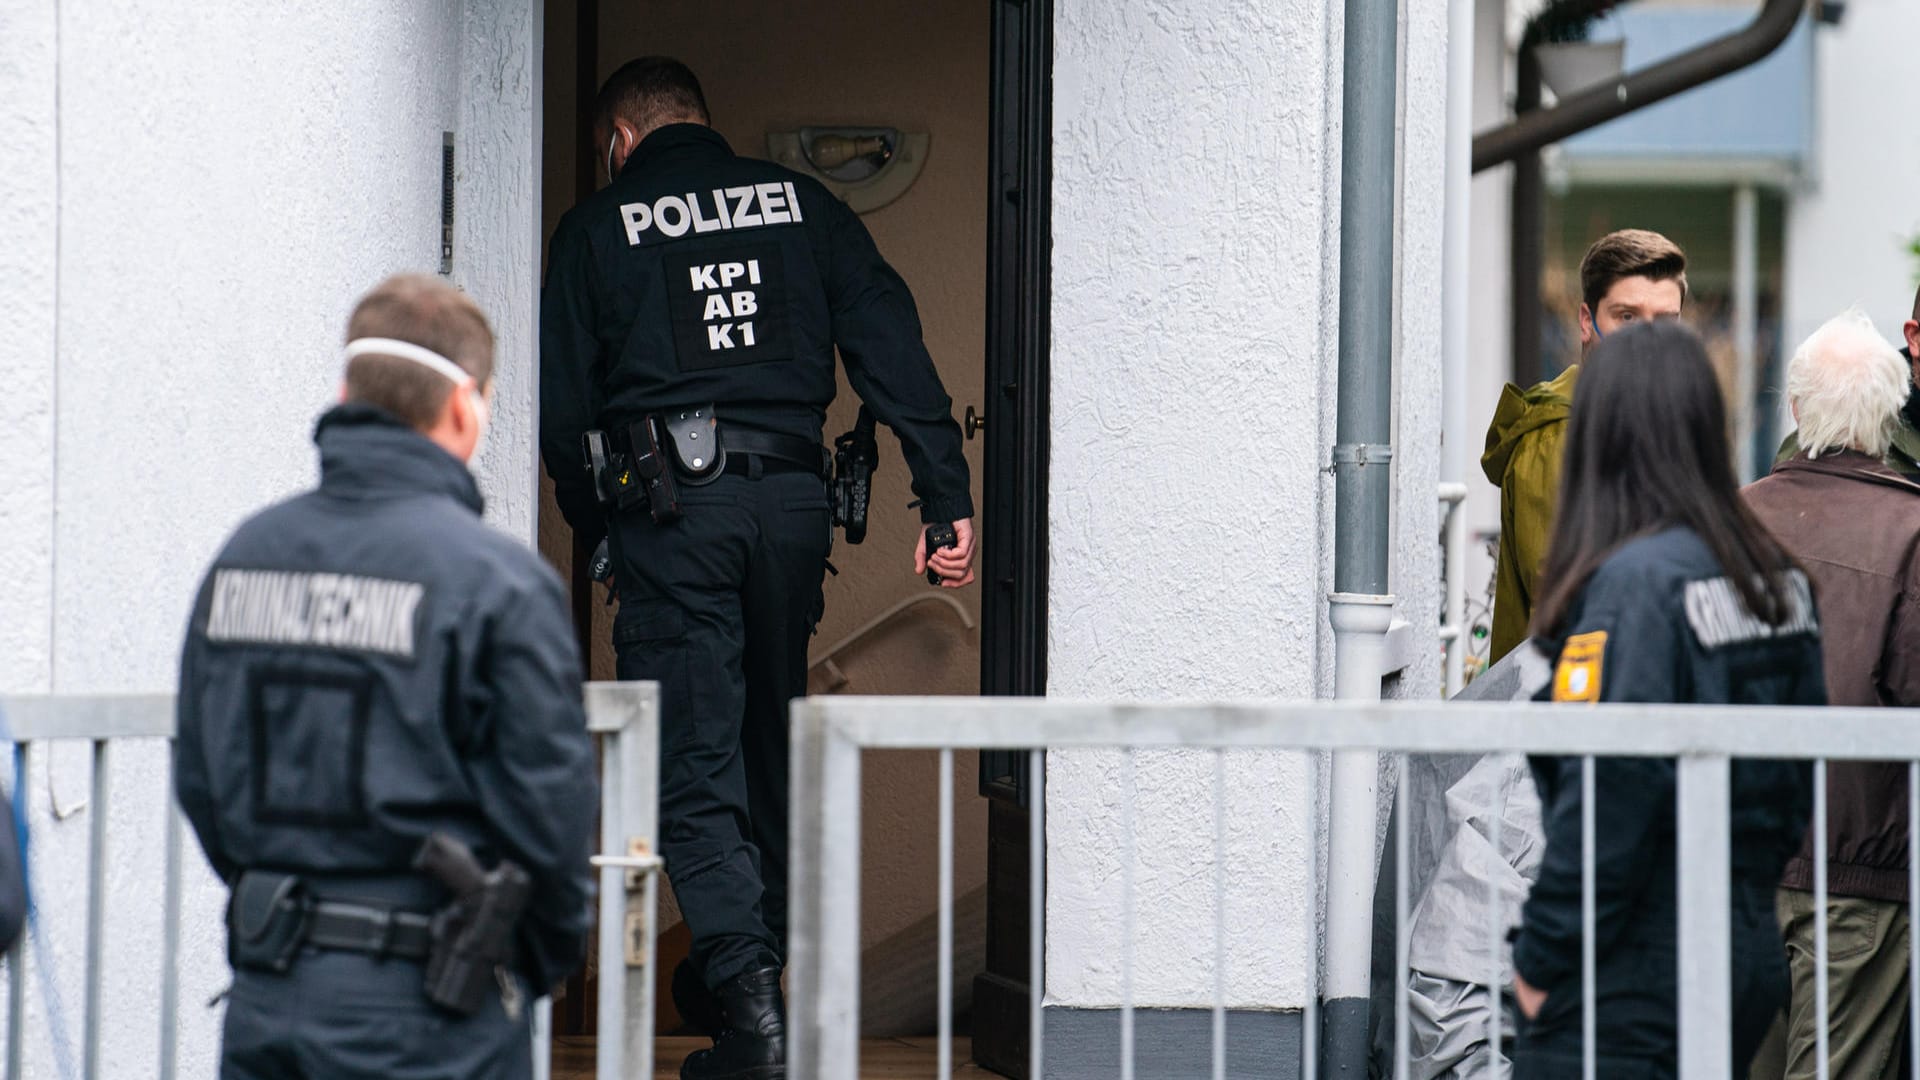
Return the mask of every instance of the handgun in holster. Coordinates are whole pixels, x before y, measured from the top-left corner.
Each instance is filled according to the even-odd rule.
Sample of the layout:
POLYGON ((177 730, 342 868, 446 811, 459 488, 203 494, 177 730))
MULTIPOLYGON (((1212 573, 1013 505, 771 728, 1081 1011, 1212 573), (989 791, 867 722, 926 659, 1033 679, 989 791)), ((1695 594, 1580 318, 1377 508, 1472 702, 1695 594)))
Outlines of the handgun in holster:
POLYGON ((847 544, 861 544, 865 538, 872 477, 879 463, 875 417, 865 405, 860 408, 855 428, 835 439, 832 502, 834 523, 842 528, 847 544))
POLYGON ((532 885, 529 875, 514 862, 504 859, 490 870, 484 869, 467 846, 455 838, 437 832, 429 836, 414 859, 415 868, 431 876, 452 891, 452 902, 434 913, 431 930, 432 946, 426 965, 425 992, 431 1003, 460 1014, 470 1015, 482 1009, 490 995, 501 991, 498 970, 511 966, 516 928, 530 898, 532 885))

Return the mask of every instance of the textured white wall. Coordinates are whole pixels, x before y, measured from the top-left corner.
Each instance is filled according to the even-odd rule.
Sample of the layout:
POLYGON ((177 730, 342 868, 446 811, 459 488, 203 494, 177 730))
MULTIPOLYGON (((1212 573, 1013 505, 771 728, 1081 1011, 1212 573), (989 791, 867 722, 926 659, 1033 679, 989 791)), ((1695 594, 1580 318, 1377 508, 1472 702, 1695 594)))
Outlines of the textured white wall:
POLYGON ((1920 204, 1914 197, 1920 173, 1920 127, 1913 120, 1913 43, 1920 40, 1920 6, 1904 0, 1855 0, 1838 27, 1822 27, 1816 36, 1815 159, 1811 185, 1796 193, 1787 210, 1784 295, 1786 344, 1791 350, 1823 322, 1855 302, 1862 304, 1888 339, 1900 342, 1901 324, 1912 311, 1916 285, 1916 263, 1904 250, 1906 241, 1920 231, 1920 204))
MULTIPOLYGON (((1331 570, 1330 481, 1320 472, 1332 439, 1338 256, 1340 0, 1187 3, 1066 0, 1056 5, 1049 694, 1064 697, 1308 697, 1331 685, 1323 600, 1331 570)), ((1438 437, 1437 263, 1440 149, 1444 4, 1411 0, 1406 133, 1423 144, 1407 154, 1406 214, 1425 216, 1405 234, 1400 392, 1395 581, 1417 626, 1434 624, 1434 450, 1438 437)), ((1318 829, 1305 820, 1305 769, 1297 755, 1271 754, 1229 758, 1225 850, 1229 1005, 1285 1009, 1305 1004, 1312 929, 1303 882, 1318 829)), ((1201 1007, 1211 1003, 1213 761, 1205 754, 1153 753, 1137 757, 1135 1003, 1201 1007)), ((1047 1000, 1056 1006, 1109 1007, 1121 1000, 1122 756, 1112 753, 1070 753, 1049 758, 1047 1000)), ((1431 693, 1438 662, 1424 656, 1406 691, 1431 693)))
POLYGON ((51 679, 52 539, 52 442, 54 390, 54 272, 56 234, 53 174, 55 162, 53 0, 0 5, 0 163, 0 307, 0 453, 0 692, 45 692, 51 679))
MULTIPOLYGON (((440 132, 460 130, 460 243, 456 277, 494 317, 502 345, 495 442, 482 468, 494 520, 532 539, 532 331, 538 38, 528 0, 203 6, 132 0, 61 9, 39 0, 0 16, 0 145, 8 146, 0 259, 31 272, 9 276, 0 316, 7 343, 7 458, 4 562, 9 616, 17 592, 30 618, 5 630, 10 657, 50 656, 39 675, 7 665, 1 690, 168 691, 193 584, 229 528, 259 506, 309 485, 316 474, 310 428, 338 385, 340 335, 354 297, 389 272, 438 266, 440 132), (60 231, 57 311, 50 234, 56 190, 60 231), (60 143, 57 185, 51 147, 57 82, 60 143)), ((150 1076, 155 1059, 164 748, 128 743, 113 755, 104 1076, 150 1076)), ((78 1037, 85 836, 94 806, 55 821, 85 799, 90 773, 83 749, 61 748, 32 777, 37 879, 73 1036, 78 1037)), ((219 889, 192 850, 182 957, 181 1075, 212 1075, 220 1013, 200 1007, 226 981, 219 889)), ((35 995, 29 1072, 51 1074, 47 1028, 35 995)))
POLYGON ((1445 205, 1445 133, 1447 0, 1406 0, 1401 11, 1400 201, 1398 210, 1395 395, 1395 441, 1392 587, 1398 599, 1396 613, 1416 630, 1420 644, 1413 665, 1386 686, 1387 697, 1423 699, 1439 696, 1444 680, 1438 632, 1441 612, 1438 484, 1441 480, 1442 410, 1441 369, 1442 307, 1441 258, 1445 205))

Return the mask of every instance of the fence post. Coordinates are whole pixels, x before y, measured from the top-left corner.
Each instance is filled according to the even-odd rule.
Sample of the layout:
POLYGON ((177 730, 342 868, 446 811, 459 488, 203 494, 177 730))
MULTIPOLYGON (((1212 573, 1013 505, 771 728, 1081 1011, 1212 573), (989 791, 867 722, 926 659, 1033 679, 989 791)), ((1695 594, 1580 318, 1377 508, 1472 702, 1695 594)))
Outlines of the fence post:
POLYGON ((1729 921, 1731 905, 1729 820, 1730 760, 1724 755, 1691 754, 1678 758, 1676 809, 1679 919, 1678 964, 1680 1076, 1689 1080, 1731 1076, 1731 960, 1729 921))
POLYGON ((821 706, 802 698, 792 705, 792 813, 790 829, 790 980, 788 1061, 796 1080, 855 1080, 859 1045, 861 748, 829 722, 821 706))
MULTIPOLYGON (((604 864, 600 869, 598 981, 599 1036, 596 1046, 596 1070, 600 1076, 651 1076, 653 1069, 654 966, 657 961, 654 927, 658 873, 604 864), (633 900, 636 875, 640 886, 638 904, 633 900)), ((657 854, 659 685, 651 682, 588 683, 585 692, 590 729, 603 735, 601 849, 605 856, 643 858, 657 854)))

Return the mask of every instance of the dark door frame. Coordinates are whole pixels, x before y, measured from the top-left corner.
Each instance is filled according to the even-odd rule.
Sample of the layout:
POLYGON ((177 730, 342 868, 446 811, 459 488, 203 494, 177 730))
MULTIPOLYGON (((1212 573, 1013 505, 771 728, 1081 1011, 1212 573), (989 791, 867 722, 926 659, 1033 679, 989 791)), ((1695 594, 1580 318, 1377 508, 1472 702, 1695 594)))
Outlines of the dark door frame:
MULTIPOLYGON (((1052 0, 992 0, 985 388, 981 559, 982 617, 981 694, 1041 696, 1046 689, 1051 239, 1052 0)), ((1017 751, 982 754, 980 793, 989 798, 987 971, 975 981, 973 1053, 979 1063, 1011 1076, 1024 1077, 1028 1062, 1029 1008, 1028 753, 1017 751)), ((578 32, 575 57, 577 201, 595 191, 598 163, 591 145, 592 104, 598 88, 598 0, 574 0, 578 32)), ((573 562, 574 620, 584 650, 591 636, 593 591, 585 571, 591 553, 576 546, 573 562)), ((590 1033, 592 1011, 580 1006, 563 1027, 590 1033)), ((583 980, 571 995, 583 1007, 589 998, 583 980)))
MULTIPOLYGON (((1052 0, 993 0, 990 118, 985 411, 984 513, 981 542, 982 610, 982 695, 1040 696, 1045 694, 1047 621, 1051 202, 1052 0)), ((986 971, 974 981, 973 1054, 977 1063, 1010 1076, 1025 1077, 1028 1064, 1030 983, 1029 756, 1025 751, 990 751, 981 755, 980 790, 989 800, 986 971)))

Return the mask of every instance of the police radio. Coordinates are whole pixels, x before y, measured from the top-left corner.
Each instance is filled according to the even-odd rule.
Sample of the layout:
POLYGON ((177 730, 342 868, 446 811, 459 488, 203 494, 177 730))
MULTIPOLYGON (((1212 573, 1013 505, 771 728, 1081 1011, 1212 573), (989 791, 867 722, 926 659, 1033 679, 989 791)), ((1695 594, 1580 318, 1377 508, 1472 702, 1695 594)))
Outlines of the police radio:
POLYGON ((832 503, 834 523, 842 528, 848 544, 862 544, 867 531, 867 516, 871 493, 871 481, 879 462, 875 418, 864 404, 860 409, 855 428, 835 439, 832 503))

